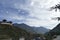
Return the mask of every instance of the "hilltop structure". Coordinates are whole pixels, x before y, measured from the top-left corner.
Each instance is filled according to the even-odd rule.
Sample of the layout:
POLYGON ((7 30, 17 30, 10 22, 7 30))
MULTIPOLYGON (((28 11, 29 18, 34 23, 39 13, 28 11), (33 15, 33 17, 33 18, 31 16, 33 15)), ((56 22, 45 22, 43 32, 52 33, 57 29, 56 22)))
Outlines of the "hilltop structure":
POLYGON ((8 21, 5 19, 1 21, 0 20, 0 24, 12 25, 12 21, 8 21))

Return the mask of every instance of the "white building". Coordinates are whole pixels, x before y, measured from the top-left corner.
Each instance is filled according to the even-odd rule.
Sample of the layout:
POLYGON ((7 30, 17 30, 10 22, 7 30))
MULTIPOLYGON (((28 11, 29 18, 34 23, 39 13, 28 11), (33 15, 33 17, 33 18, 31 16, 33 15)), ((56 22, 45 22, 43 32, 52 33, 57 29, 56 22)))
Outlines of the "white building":
POLYGON ((26 38, 22 37, 18 40, 26 40, 24 39, 26 38))
POLYGON ((52 40, 60 40, 60 35, 56 35, 58 36, 52 40))
POLYGON ((11 21, 3 20, 4 21, 0 21, 0 24, 12 25, 12 22, 11 21))

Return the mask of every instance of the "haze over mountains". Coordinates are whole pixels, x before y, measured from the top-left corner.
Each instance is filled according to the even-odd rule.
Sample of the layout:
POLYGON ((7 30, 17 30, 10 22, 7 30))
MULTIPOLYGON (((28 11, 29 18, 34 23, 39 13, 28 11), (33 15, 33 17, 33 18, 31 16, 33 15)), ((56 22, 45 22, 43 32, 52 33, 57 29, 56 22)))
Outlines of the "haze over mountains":
POLYGON ((24 29, 29 32, 38 33, 38 34, 42 33, 43 34, 49 31, 51 29, 49 29, 42 27, 32 27, 23 23, 21 24, 19 24, 15 23, 14 26, 16 26, 20 28, 24 29))

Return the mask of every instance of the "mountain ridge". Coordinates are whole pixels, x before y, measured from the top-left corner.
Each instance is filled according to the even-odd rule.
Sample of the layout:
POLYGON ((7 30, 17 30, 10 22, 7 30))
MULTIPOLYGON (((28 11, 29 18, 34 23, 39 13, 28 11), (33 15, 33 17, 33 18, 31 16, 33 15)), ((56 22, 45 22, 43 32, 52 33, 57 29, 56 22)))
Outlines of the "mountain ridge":
POLYGON ((18 24, 17 23, 13 24, 13 25, 18 27, 24 29, 29 32, 38 33, 38 34, 41 33, 43 34, 49 31, 50 29, 45 28, 41 26, 42 27, 33 27, 23 23, 22 24, 18 24))

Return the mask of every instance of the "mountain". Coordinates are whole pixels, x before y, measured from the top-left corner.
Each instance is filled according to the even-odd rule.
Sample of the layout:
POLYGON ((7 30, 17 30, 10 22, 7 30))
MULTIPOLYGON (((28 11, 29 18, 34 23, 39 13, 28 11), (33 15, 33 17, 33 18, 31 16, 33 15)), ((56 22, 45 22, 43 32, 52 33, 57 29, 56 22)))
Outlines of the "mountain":
POLYGON ((60 35, 60 23, 48 33, 52 34, 50 35, 60 35))
POLYGON ((50 31, 51 30, 43 27, 35 27, 33 28, 36 33, 42 33, 43 34, 50 31))
POLYGON ((60 35, 60 23, 56 25, 56 27, 49 31, 50 32, 45 33, 45 35, 47 38, 47 40, 52 40, 52 39, 57 37, 57 35, 60 35))
POLYGON ((16 24, 13 24, 13 25, 23 29, 29 32, 35 33, 32 27, 29 26, 23 23, 21 24, 14 23, 16 24))
POLYGON ((0 24, 0 40, 19 40, 22 36, 25 40, 29 40, 34 39, 34 38, 44 36, 41 34, 36 34, 32 33, 34 29, 33 28, 35 27, 31 27, 25 24, 17 24, 17 25, 15 24, 16 25, 4 24, 0 24), (18 25, 19 25, 19 27, 17 26, 18 25), (27 29, 28 31, 25 30, 27 29), (20 27, 21 26, 21 29, 20 27), (22 27, 23 27, 23 28, 22 29, 22 27), (26 27, 27 27, 28 28, 26 28, 26 27), (24 28, 25 28, 25 29, 24 30, 24 28), (29 31, 31 32, 28 32, 29 31))
POLYGON ((12 25, 0 24, 0 40, 4 39, 8 39, 11 38, 15 40, 15 36, 18 40, 18 37, 22 37, 22 36, 26 37, 28 33, 26 30, 22 29, 12 25))
POLYGON ((43 34, 49 31, 50 30, 43 27, 32 27, 25 24, 24 23, 20 24, 15 23, 14 26, 16 26, 20 28, 24 29, 29 32, 38 33, 38 34, 42 33, 43 34))

